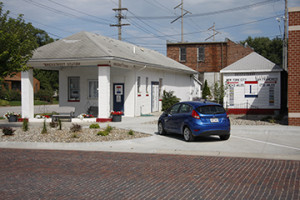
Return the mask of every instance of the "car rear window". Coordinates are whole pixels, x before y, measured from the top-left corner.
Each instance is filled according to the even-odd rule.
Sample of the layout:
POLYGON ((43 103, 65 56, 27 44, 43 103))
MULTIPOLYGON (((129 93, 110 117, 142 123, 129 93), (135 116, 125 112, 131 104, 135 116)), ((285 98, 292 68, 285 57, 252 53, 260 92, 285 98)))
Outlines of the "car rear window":
POLYGON ((198 112, 202 114, 222 114, 226 112, 224 108, 222 106, 214 105, 209 105, 205 106, 201 106, 197 108, 198 112))

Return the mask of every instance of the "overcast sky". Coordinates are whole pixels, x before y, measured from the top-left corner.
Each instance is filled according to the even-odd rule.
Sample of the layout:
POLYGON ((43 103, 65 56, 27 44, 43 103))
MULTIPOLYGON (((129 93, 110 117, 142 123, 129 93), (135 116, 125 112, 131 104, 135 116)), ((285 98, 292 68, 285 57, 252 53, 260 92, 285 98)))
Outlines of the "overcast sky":
MULTIPOLYGON (((276 37, 282 37, 283 32, 284 0, 184 0, 183 6, 186 11, 190 11, 184 17, 184 41, 189 42, 196 42, 213 41, 213 30, 207 30, 215 24, 215 29, 219 32, 215 37, 215 41, 224 41, 226 37, 237 42, 244 40, 249 36, 254 37, 268 37, 272 39, 276 37)), ((35 27, 45 30, 52 38, 59 39, 64 38, 80 31, 87 31, 118 39, 118 31, 116 27, 111 27, 110 24, 116 24, 115 12, 111 9, 118 7, 119 0, 66 0, 62 1, 58 0, 1 0, 4 4, 4 10, 10 10, 10 17, 16 18, 18 14, 24 14, 24 18, 27 22, 31 22, 35 27)), ((181 18, 171 24, 181 13, 180 7, 173 9, 182 2, 179 0, 122 0, 122 7, 128 9, 128 11, 123 11, 124 18, 122 23, 131 25, 122 27, 122 37, 124 41, 155 50, 166 55, 166 42, 181 42, 181 18)), ((296 7, 300 6, 300 0, 288 0, 288 7, 296 7)))

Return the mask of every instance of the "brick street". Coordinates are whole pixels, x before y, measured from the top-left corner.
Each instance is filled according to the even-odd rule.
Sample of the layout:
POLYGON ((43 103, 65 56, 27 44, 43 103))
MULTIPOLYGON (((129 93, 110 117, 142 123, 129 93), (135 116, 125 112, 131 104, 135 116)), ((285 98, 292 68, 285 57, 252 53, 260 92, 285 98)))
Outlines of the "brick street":
POLYGON ((300 199, 300 161, 275 160, 244 158, 219 157, 176 155, 99 152, 71 151, 45 150, 0 149, 0 199, 118 199, 285 199, 289 200, 300 199))

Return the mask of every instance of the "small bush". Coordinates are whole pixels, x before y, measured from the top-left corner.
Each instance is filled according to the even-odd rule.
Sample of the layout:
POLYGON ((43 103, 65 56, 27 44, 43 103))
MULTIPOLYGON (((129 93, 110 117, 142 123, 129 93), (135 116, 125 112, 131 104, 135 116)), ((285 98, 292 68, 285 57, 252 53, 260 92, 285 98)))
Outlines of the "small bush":
POLYGON ((28 119, 24 119, 23 122, 22 126, 22 130, 25 132, 27 132, 29 128, 28 127, 28 119))
POLYGON ((79 135, 77 133, 73 133, 71 137, 72 138, 76 138, 74 139, 79 138, 79 135))
POLYGON ((100 128, 99 124, 92 124, 88 127, 91 129, 99 129, 100 128))
POLYGON ((14 130, 10 127, 3 127, 2 130, 3 134, 6 135, 13 135, 15 131, 16 130, 14 130))
POLYGON ((109 131, 108 133, 105 129, 104 131, 100 131, 96 134, 99 136, 105 136, 109 135, 109 131))
POLYGON ((8 101, 21 101, 21 95, 20 91, 16 90, 5 90, 2 95, 3 96, 2 98, 8 101))
POLYGON ((105 130, 106 132, 110 133, 111 132, 113 128, 110 126, 108 124, 105 130))
POLYGON ((42 101, 46 101, 52 103, 53 101, 53 96, 54 92, 51 90, 42 89, 38 91, 35 95, 36 98, 42 101))
POLYGON ((55 128, 59 125, 58 124, 57 122, 50 122, 50 124, 49 124, 51 128, 55 128))
POLYGON ((41 132, 41 134, 46 134, 47 132, 46 120, 44 120, 43 127, 43 128, 41 132))
POLYGON ((133 130, 129 130, 128 134, 130 135, 134 135, 134 134, 133 130))
POLYGON ((72 124, 71 128, 70 129, 71 132, 78 132, 82 130, 82 129, 81 125, 77 124, 72 124))

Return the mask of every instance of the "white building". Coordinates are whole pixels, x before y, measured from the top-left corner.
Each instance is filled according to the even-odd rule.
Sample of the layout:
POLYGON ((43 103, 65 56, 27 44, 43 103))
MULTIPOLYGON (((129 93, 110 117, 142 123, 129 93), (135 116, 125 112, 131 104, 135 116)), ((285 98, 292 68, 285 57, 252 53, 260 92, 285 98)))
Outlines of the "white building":
MULTIPOLYGON (((88 109, 92 107, 97 108, 99 121, 109 119, 111 111, 123 111, 125 116, 138 116, 142 114, 147 114, 161 110, 161 97, 163 90, 170 91, 174 91, 174 94, 183 101, 190 100, 194 97, 200 97, 200 85, 194 78, 195 71, 155 51, 117 40, 87 32, 80 32, 64 39, 49 44, 41 47, 36 50, 32 58, 28 63, 29 67, 41 69, 54 70, 59 70, 59 106, 70 106, 75 108, 75 115, 88 112, 88 109)), ((33 118, 34 113, 33 102, 32 73, 32 69, 26 72, 22 72, 22 118, 33 118)))
POLYGON ((225 68, 220 71, 223 75, 223 81, 225 89, 224 107, 228 109, 228 114, 273 114, 280 110, 281 106, 281 68, 257 53, 253 52, 225 68))

